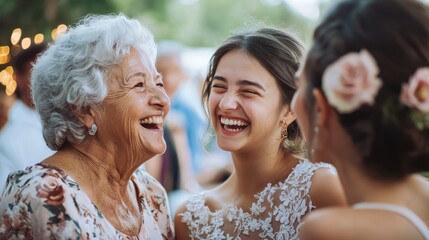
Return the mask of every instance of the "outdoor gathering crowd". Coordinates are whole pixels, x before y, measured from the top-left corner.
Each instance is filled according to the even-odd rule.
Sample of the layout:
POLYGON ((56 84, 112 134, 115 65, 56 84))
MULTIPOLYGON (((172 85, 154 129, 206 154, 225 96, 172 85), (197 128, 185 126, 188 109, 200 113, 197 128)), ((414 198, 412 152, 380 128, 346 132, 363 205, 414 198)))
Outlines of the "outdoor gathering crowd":
POLYGON ((123 14, 87 15, 49 45, 43 44, 33 46, 16 57, 14 64, 18 84, 17 97, 7 95, 0 88, 0 192, 0 239, 293 239, 310 240, 384 239, 429 240, 429 181, 422 173, 429 170, 429 6, 419 0, 339 0, 331 5, 314 30, 311 44, 308 48, 292 33, 268 26, 249 28, 232 34, 214 50, 204 76, 189 76, 182 60, 183 46, 171 41, 156 42, 152 32, 139 21, 123 14))

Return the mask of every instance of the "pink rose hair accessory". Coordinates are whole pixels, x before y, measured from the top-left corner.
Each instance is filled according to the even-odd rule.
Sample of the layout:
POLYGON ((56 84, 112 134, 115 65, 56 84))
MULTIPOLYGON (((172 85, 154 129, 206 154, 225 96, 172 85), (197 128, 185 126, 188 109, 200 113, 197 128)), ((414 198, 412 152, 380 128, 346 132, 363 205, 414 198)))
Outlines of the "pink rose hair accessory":
POLYGON ((367 50, 362 49, 359 53, 348 53, 337 60, 327 67, 322 77, 322 88, 330 105, 334 107, 339 113, 350 113, 358 109, 364 104, 372 105, 379 90, 383 82, 377 77, 379 70, 374 59, 367 50))
POLYGON ((400 101, 407 106, 414 110, 411 114, 411 118, 412 118, 417 128, 420 129, 429 128, 429 70, 428 66, 423 68, 419 68, 414 75, 411 76, 409 82, 402 86, 402 91, 400 97, 400 101))

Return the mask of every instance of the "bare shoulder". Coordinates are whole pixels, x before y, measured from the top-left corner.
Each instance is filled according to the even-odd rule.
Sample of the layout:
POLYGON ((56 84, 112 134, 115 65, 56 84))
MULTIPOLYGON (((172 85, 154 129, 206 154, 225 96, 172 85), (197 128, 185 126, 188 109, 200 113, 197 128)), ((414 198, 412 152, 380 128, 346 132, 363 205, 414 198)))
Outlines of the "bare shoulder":
POLYGON ((330 207, 311 212, 303 219, 304 223, 301 228, 299 235, 299 239, 304 240, 325 240, 348 239, 353 233, 354 226, 352 209, 344 207, 330 207))
POLYGON ((299 240, 323 240, 328 239, 332 240, 343 239, 353 240, 368 239, 421 239, 421 235, 416 229, 414 225, 400 215, 395 213, 384 211, 362 209, 358 210, 346 207, 330 207, 314 211, 307 215, 303 220, 304 223, 300 229, 299 240))
POLYGON ((344 191, 338 175, 334 169, 321 167, 315 171, 312 178, 312 184, 310 190, 310 196, 315 207, 319 208, 331 206, 346 206, 346 200, 344 191))

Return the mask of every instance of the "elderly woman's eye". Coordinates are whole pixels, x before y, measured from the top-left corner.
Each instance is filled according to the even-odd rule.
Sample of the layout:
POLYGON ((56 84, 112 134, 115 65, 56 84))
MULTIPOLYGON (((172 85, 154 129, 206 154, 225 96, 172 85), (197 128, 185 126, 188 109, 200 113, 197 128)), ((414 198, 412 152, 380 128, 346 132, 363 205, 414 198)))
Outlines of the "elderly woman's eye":
POLYGON ((164 83, 159 83, 155 84, 159 87, 163 87, 162 88, 164 87, 164 83))
POLYGON ((140 82, 138 83, 133 87, 144 87, 144 83, 142 82, 140 82))

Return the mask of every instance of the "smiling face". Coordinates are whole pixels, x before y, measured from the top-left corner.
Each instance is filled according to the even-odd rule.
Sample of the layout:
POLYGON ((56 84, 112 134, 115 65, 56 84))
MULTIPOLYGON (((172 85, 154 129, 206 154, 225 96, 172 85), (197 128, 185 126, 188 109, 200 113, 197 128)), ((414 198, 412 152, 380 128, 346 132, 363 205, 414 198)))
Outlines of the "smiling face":
POLYGON ((243 51, 238 50, 234 50, 225 54, 221 59, 215 71, 208 101, 208 106, 211 119, 219 147, 227 151, 252 151, 268 145, 277 144, 280 148, 280 129, 279 124, 281 115, 280 98, 280 93, 275 79, 258 61, 243 51))
POLYGON ((162 79, 155 69, 154 65, 146 55, 132 48, 130 55, 126 57, 122 63, 120 63, 110 76, 108 82, 109 93, 101 107, 100 119, 96 120, 99 131, 97 134, 105 134, 108 136, 101 136, 112 140, 118 145, 132 154, 151 156, 164 152, 166 147, 163 137, 163 131, 162 126, 165 118, 169 110, 169 99, 163 87, 162 79))

